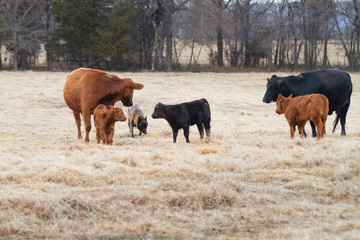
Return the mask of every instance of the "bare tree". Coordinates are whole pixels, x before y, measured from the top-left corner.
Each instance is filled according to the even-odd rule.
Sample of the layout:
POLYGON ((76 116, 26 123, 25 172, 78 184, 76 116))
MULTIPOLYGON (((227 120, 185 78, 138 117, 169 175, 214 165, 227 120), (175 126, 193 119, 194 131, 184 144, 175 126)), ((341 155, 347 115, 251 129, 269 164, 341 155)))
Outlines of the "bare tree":
POLYGON ((50 10, 51 10, 51 0, 42 0, 43 2, 44 9, 43 10, 43 15, 45 20, 45 24, 44 28, 46 36, 45 44, 47 63, 47 69, 50 69, 53 61, 53 52, 54 50, 52 46, 51 39, 51 34, 53 30, 54 26, 53 21, 50 10))
POLYGON ((153 50, 155 57, 152 63, 152 70, 165 68, 168 72, 172 70, 173 36, 173 14, 177 11, 185 9, 187 4, 191 0, 148 0, 147 3, 148 9, 146 14, 150 17, 153 28, 155 32, 153 50), (166 49, 165 62, 163 55, 165 42, 166 49))
POLYGON ((338 35, 346 56, 349 66, 351 70, 359 70, 360 64, 360 15, 359 10, 360 4, 358 0, 354 0, 350 1, 337 1, 337 9, 338 14, 336 20, 336 26, 338 35))
POLYGON ((331 1, 325 0, 301 0, 301 19, 302 27, 301 29, 303 37, 304 43, 304 63, 306 69, 313 69, 317 68, 319 56, 321 48, 318 44, 323 41, 325 49, 323 57, 325 62, 327 58, 327 43, 330 35, 329 29, 330 19, 332 12, 332 8, 331 1))
POLYGON ((238 9, 237 11, 241 30, 239 34, 242 42, 244 43, 243 66, 250 67, 257 64, 259 57, 264 55, 262 50, 259 52, 257 47, 259 42, 265 37, 263 34, 266 29, 262 26, 264 25, 262 19, 273 4, 275 0, 268 0, 264 1, 256 0, 236 0, 236 4, 234 6, 238 9))
POLYGON ((44 39, 44 31, 42 27, 41 12, 42 6, 39 0, 3 0, 1 3, 1 8, 5 10, 4 24, 0 30, 4 38, 3 42, 8 50, 13 53, 14 68, 15 72, 18 68, 18 64, 21 67, 30 67, 28 65, 31 60, 35 62, 34 58, 40 49, 40 45, 44 39))
POLYGON ((273 14, 275 24, 273 30, 276 41, 276 46, 274 56, 274 67, 285 67, 292 66, 296 69, 299 63, 299 58, 301 49, 304 55, 304 67, 307 69, 315 69, 320 63, 322 67, 326 67, 331 66, 328 57, 328 43, 334 27, 334 6, 331 0, 322 0, 318 1, 312 0, 302 0, 298 2, 287 0, 282 0, 277 3, 273 14), (319 54, 322 50, 322 55, 319 54), (322 57, 322 62, 320 61, 322 57))
POLYGON ((223 15, 226 10, 231 2, 231 0, 226 0, 228 1, 222 0, 212 0, 212 4, 214 5, 214 13, 215 17, 216 29, 217 35, 216 33, 217 45, 217 62, 219 67, 223 67, 224 65, 223 58, 224 60, 223 47, 223 34, 224 20, 223 15))

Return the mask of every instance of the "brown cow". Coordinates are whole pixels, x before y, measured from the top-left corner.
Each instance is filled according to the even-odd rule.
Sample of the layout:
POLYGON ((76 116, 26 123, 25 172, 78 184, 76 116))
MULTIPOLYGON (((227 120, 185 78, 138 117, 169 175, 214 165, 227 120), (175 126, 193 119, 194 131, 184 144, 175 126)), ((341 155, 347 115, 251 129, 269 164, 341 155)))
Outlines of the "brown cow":
POLYGON ((138 83, 134 83, 131 79, 127 78, 121 79, 116 76, 100 70, 84 68, 80 68, 71 72, 67 77, 64 88, 64 98, 66 103, 73 113, 77 125, 78 135, 78 139, 82 138, 80 127, 81 125, 80 112, 83 116, 86 133, 85 142, 89 142, 89 133, 91 129, 91 114, 93 114, 94 110, 99 104, 103 104, 107 106, 114 105, 117 101, 121 101, 124 106, 132 106, 132 100, 134 88, 138 90, 143 89, 143 85, 138 83))
POLYGON ((305 125, 308 120, 312 121, 315 125, 317 129, 317 139, 322 138, 325 133, 325 126, 329 109, 329 102, 326 96, 319 94, 314 94, 299 96, 292 98, 292 94, 287 98, 283 97, 282 94, 279 94, 277 100, 277 106, 276 113, 280 114, 284 113, 287 120, 290 126, 290 130, 291 138, 294 138, 294 134, 297 125, 301 137, 305 137, 303 130, 305 125))
POLYGON ((115 122, 118 121, 126 121, 127 118, 124 114, 122 109, 118 107, 114 108, 111 104, 108 109, 104 104, 100 104, 95 108, 94 113, 94 121, 96 129, 96 133, 97 143, 100 143, 100 139, 104 140, 103 141, 103 144, 108 144, 112 145, 113 139, 115 122))

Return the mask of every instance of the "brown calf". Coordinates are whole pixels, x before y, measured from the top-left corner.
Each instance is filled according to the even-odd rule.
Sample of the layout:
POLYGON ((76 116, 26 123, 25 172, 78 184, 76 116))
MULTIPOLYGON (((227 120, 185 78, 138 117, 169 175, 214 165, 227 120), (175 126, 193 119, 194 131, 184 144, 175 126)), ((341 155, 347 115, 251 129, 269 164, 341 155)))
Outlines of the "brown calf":
POLYGON ((107 144, 112 145, 114 130, 115 122, 118 121, 126 121, 126 117, 123 112, 121 108, 117 107, 114 107, 110 105, 108 109, 104 104, 100 104, 95 108, 94 113, 94 120, 96 129, 96 133, 97 143, 100 143, 100 139, 102 139, 103 143, 103 144, 107 144))
POLYGON ((276 113, 280 114, 284 113, 285 117, 288 122, 290 126, 290 130, 291 138, 294 138, 294 134, 297 125, 301 137, 305 137, 303 130, 305 125, 308 120, 312 121, 315 125, 317 129, 317 139, 322 138, 325 133, 325 126, 329 109, 329 103, 327 97, 321 94, 314 94, 299 96, 292 98, 292 94, 287 98, 284 97, 279 93, 276 104, 277 106, 276 113))

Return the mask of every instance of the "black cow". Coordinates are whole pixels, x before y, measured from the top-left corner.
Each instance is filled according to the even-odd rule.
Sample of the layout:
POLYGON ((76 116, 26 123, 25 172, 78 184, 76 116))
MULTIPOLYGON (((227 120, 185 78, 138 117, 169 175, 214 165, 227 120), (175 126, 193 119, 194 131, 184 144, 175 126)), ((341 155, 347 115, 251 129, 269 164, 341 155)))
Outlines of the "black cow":
POLYGON ((155 107, 151 118, 164 118, 168 122, 172 129, 173 133, 173 142, 176 143, 177 134, 179 129, 183 128, 185 138, 187 143, 190 143, 189 138, 189 126, 196 124, 198 128, 200 135, 201 140, 204 135, 204 126, 205 128, 207 137, 210 137, 210 128, 211 114, 209 104, 207 100, 203 98, 204 99, 197 100, 190 102, 183 103, 175 105, 166 105, 159 102, 155 107))
MULTIPOLYGON (((342 126, 341 134, 346 135, 345 127, 346 117, 350 104, 350 99, 352 91, 352 82, 349 74, 337 69, 329 69, 327 70, 319 70, 302 73, 298 76, 278 77, 274 75, 268 80, 267 89, 263 98, 263 102, 268 103, 272 101, 276 101, 278 94, 281 94, 287 97, 292 93, 294 97, 302 95, 317 93, 325 95, 329 101, 329 114, 330 116, 334 110, 337 115, 333 125, 333 132, 334 132, 340 118, 341 128, 342 126)), ((316 137, 316 130, 314 124, 310 121, 312 129, 313 137, 316 137)))

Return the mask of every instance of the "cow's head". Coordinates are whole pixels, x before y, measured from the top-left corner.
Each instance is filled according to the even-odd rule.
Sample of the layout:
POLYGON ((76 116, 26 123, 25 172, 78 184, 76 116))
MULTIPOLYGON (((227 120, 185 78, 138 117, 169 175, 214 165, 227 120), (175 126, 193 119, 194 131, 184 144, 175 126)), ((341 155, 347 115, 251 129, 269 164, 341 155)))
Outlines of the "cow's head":
POLYGON ((269 103, 273 101, 276 101, 279 93, 280 93, 281 89, 281 86, 282 82, 280 78, 275 75, 274 75, 269 79, 267 81, 267 88, 264 96, 262 100, 265 103, 269 103))
POLYGON ((287 98, 283 97, 282 93, 281 95, 280 93, 277 98, 276 104, 277 106, 276 113, 279 114, 283 114, 285 111, 287 107, 289 100, 290 99, 292 98, 292 94, 287 98))
POLYGON ((115 121, 126 121, 127 118, 126 117, 122 109, 118 107, 116 107, 110 106, 109 108, 113 113, 113 117, 115 121))
POLYGON ((166 118, 166 115, 165 108, 164 104, 160 103, 159 103, 155 106, 154 111, 152 114, 152 118, 156 119, 157 118, 166 118))
POLYGON ((127 78, 125 78, 125 84, 124 91, 123 91, 121 99, 120 99, 123 104, 123 105, 128 107, 133 105, 133 101, 132 101, 134 89, 136 90, 140 90, 144 87, 142 84, 138 83, 134 83, 131 79, 127 78))

